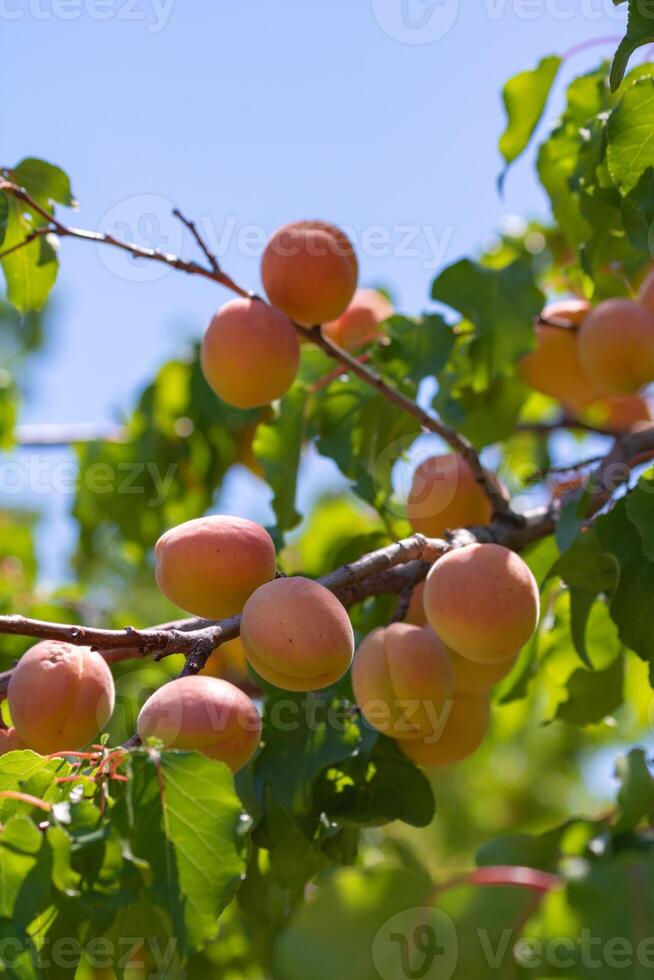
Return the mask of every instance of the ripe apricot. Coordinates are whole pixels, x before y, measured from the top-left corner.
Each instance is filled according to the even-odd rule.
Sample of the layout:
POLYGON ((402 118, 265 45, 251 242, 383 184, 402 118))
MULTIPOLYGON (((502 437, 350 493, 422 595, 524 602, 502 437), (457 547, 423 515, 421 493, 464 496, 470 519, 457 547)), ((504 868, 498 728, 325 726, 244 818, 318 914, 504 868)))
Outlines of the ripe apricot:
POLYGON ((461 656, 450 649, 449 653, 453 674, 455 694, 480 694, 488 691, 508 675, 516 663, 517 657, 513 657, 496 663, 480 663, 461 656))
POLYGON ((240 408, 251 408, 265 405, 283 396, 295 379, 299 363, 299 343, 294 326, 284 314, 260 300, 239 298, 226 303, 212 319, 205 333, 201 348, 201 367, 207 382, 217 395, 230 405, 240 408))
POLYGON ((652 268, 641 284, 638 294, 638 300, 650 313, 654 314, 654 268, 652 268))
POLYGON ((351 303, 338 319, 325 323, 322 328, 322 333, 340 347, 351 352, 357 350, 382 336, 380 325, 393 314, 393 307, 383 294, 373 289, 358 289, 351 303))
POLYGON ((631 395, 622 397, 606 397, 593 402, 587 406, 579 415, 582 420, 596 426, 609 429, 617 433, 625 433, 653 421, 650 404, 646 398, 641 395, 631 395))
POLYGON ((424 609, 424 593, 425 583, 421 580, 413 589, 407 613, 404 621, 412 625, 419 626, 425 626, 427 621, 424 609))
POLYGON ((247 679, 249 673, 242 642, 239 636, 234 639, 223 643, 213 651, 200 674, 219 678, 238 684, 247 679))
POLYGON ((644 385, 654 380, 654 315, 639 303, 626 299, 610 299, 600 303, 585 319, 579 332, 579 352, 582 365, 587 374, 602 391, 608 394, 622 395, 634 393, 644 385))
POLYGON ((492 508, 488 499, 465 460, 457 454, 450 453, 427 458, 416 468, 407 502, 407 514, 413 530, 431 537, 442 537, 447 530, 489 523, 492 517, 492 508))
POLYGON ((18 737, 26 746, 41 754, 81 749, 94 739, 110 719, 114 708, 115 692, 111 671, 102 656, 89 648, 48 640, 36 644, 23 655, 12 673, 8 688, 8 699, 11 718, 18 737))
POLYGON ((234 773, 244 767, 254 754, 260 741, 261 721, 255 705, 244 693, 227 681, 205 676, 185 676, 164 684, 144 703, 137 720, 137 731, 143 741, 151 737, 159 739, 166 748, 186 750, 196 749, 211 758, 225 762, 234 773))
POLYGON ((403 623, 394 623, 387 627, 377 629, 364 638, 355 655, 352 671, 352 682, 356 701, 364 716, 372 727, 395 739, 425 738, 434 730, 445 705, 452 695, 453 685, 452 669, 446 648, 432 630, 403 623))
POLYGON ((346 310, 355 292, 358 275, 358 263, 351 242, 341 230, 330 224, 318 221, 302 221, 285 225, 272 235, 263 254, 261 272, 263 285, 271 303, 298 324, 309 327, 335 320, 346 310))
MULTIPOLYGON (((574 402, 582 405, 598 395, 597 386, 586 373, 580 360, 577 331, 542 323, 536 326, 536 349, 522 357, 518 363, 518 373, 524 382, 536 390, 561 402, 574 402)), ((590 306, 586 301, 569 300, 549 305, 543 312, 544 317, 567 323, 572 327, 579 326, 590 312, 590 306)))
POLYGON ((249 520, 230 516, 216 515, 190 520, 169 530, 162 535, 155 546, 157 584, 170 601, 193 615, 217 619, 235 615, 255 589, 275 575, 275 550, 271 537, 263 527, 249 520))
POLYGON ((418 765, 426 767, 451 765, 460 762, 472 754, 481 744, 488 730, 490 719, 490 701, 487 693, 468 695, 456 694, 449 703, 449 713, 446 706, 442 716, 442 726, 425 739, 398 742, 399 746, 406 756, 418 765))
POLYGON ((253 593, 244 606, 241 623, 241 636, 247 659, 256 672, 269 683, 288 691, 306 691, 322 689, 336 682, 347 671, 352 658, 354 643, 352 627, 345 608, 330 591, 320 584, 303 577, 287 577, 268 582, 253 593))
POLYGON ((538 622, 539 610, 539 590, 530 569, 518 555, 506 548, 495 544, 474 544, 448 552, 432 566, 426 580, 424 602, 428 622, 444 643, 458 654, 478 663, 493 663, 512 658, 531 637, 538 622))

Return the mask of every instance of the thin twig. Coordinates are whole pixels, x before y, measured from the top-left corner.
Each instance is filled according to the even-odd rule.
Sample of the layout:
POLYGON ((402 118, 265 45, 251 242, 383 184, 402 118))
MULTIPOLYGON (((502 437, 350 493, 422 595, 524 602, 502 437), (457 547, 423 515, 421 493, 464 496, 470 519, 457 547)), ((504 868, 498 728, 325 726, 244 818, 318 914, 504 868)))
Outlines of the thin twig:
POLYGON ((214 271, 220 274, 221 270, 218 261, 214 253, 210 249, 198 230, 195 222, 184 216, 178 208, 174 208, 172 214, 185 225, 192 235, 214 271))

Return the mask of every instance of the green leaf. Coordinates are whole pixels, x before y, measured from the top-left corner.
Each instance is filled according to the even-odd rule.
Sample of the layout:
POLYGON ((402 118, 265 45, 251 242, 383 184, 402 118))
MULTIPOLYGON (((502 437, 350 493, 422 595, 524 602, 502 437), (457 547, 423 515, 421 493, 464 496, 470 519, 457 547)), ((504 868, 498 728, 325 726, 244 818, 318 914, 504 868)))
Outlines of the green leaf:
POLYGON ((644 552, 649 561, 654 562, 654 470, 650 470, 641 476, 636 487, 629 493, 626 499, 626 510, 629 518, 639 531, 644 552))
POLYGON ((9 175, 12 181, 25 189, 33 197, 51 206, 57 203, 70 207, 76 206, 77 202, 73 196, 68 175, 60 168, 41 159, 29 157, 22 160, 17 166, 10 170, 9 175))
MULTIPOLYGON (((637 48, 654 41, 654 0, 628 0, 628 14, 627 31, 625 36, 618 47, 611 66, 610 79, 611 90, 615 92, 623 80, 629 59, 637 48)), ((614 0, 615 4, 623 2, 623 0, 614 0)))
POLYGON ((645 818, 650 826, 654 819, 654 781, 648 767, 644 750, 640 748, 634 748, 627 755, 619 758, 616 764, 616 774, 621 784, 617 799, 617 818, 612 829, 615 835, 635 830, 645 818))
POLYGON ((3 250, 8 250, 17 245, 21 246, 2 259, 2 264, 7 286, 7 298, 21 314, 42 309, 55 282, 58 269, 57 255, 51 244, 43 237, 38 238, 26 246, 22 244, 34 229, 44 225, 44 219, 14 198, 10 198, 8 204, 8 215, 3 250))
POLYGON ((460 312, 476 328, 468 356, 474 366, 478 388, 489 385, 493 380, 510 372, 516 360, 534 347, 533 321, 543 308, 544 296, 536 286, 532 268, 527 262, 519 260, 501 269, 489 268, 464 258, 443 271, 433 284, 432 297, 460 312))
POLYGON ((297 478, 302 448, 305 436, 305 408, 307 397, 306 387, 301 383, 296 383, 279 403, 279 410, 271 422, 258 424, 253 443, 253 450, 256 458, 262 463, 266 480, 273 491, 273 507, 277 521, 277 528, 280 533, 290 530, 300 522, 301 518, 295 507, 297 478))
POLYGON ((536 68, 520 73, 508 81, 504 87, 502 95, 508 119, 507 126, 500 140, 499 147, 508 167, 526 148, 543 114, 550 91, 562 60, 556 56, 550 56, 542 59, 536 68))
POLYGON ((384 375, 403 380, 408 378, 417 384, 427 377, 437 377, 448 362, 454 347, 456 335, 442 317, 432 313, 419 319, 394 316, 387 322, 388 343, 377 345, 374 349, 374 362, 384 375))
POLYGON ((612 714, 622 704, 624 695, 624 657, 618 656, 610 666, 603 670, 589 670, 581 668, 574 672, 567 682, 568 698, 557 707, 555 718, 577 725, 588 725, 598 723, 612 714))
POLYGON ((527 396, 527 387, 516 377, 498 377, 481 391, 468 384, 461 384, 456 374, 446 374, 441 380, 434 404, 441 419, 447 424, 466 437, 479 449, 508 437, 514 430, 527 396))
POLYGON ((225 765, 197 753, 138 751, 130 756, 125 794, 120 803, 119 817, 121 832, 130 842, 132 853, 149 864, 153 875, 148 891, 152 901, 167 913, 183 955, 200 948, 215 936, 217 918, 238 887, 244 866, 239 844, 240 803, 234 791, 231 774, 225 765))
POLYGON ((637 186, 643 174, 654 165, 654 135, 651 122, 654 111, 654 77, 643 77, 634 82, 611 113, 608 122, 607 160, 610 173, 623 195, 627 193, 637 186))
POLYGON ((654 167, 648 167, 641 175, 635 187, 622 200, 622 220, 631 244, 634 248, 649 255, 651 244, 651 230, 654 223, 654 167))

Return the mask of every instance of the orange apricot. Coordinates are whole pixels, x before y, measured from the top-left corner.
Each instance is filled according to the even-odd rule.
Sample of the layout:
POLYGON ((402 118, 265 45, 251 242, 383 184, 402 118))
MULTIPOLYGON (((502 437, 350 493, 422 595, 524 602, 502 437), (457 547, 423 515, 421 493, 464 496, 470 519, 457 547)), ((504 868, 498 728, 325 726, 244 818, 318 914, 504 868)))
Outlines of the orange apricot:
POLYGON ((426 580, 424 602, 428 622, 444 643, 458 654, 478 663, 494 663, 512 658, 531 637, 537 624, 539 615, 539 592, 535 579, 525 562, 514 552, 495 544, 473 544, 448 552, 432 566, 426 580))
POLYGON ((457 454, 450 453, 427 458, 416 468, 407 502, 407 514, 413 530, 431 537, 442 537, 447 530, 490 523, 493 508, 465 460, 457 454))
POLYGON ((582 365, 589 377, 604 393, 618 395, 632 394, 654 379, 654 315, 638 302, 626 299, 610 299, 599 304, 584 320, 579 333, 579 352, 582 365))
POLYGON ((394 623, 387 627, 377 629, 364 638, 355 655, 352 671, 352 681, 355 698, 362 713, 371 726, 394 739, 425 738, 436 728, 443 708, 452 695, 453 685, 452 669, 446 648, 433 631, 404 623, 394 623))
POLYGON ((114 683, 110 669, 100 654, 88 648, 61 642, 46 640, 31 647, 21 658, 12 673, 8 688, 9 708, 16 735, 25 746, 41 754, 78 750, 90 743, 106 725, 113 712, 115 697, 114 683))
POLYGON ((405 740, 397 743, 404 754, 416 764, 425 767, 444 766, 460 762, 471 755, 482 743, 487 733, 490 721, 490 701, 487 693, 469 695, 455 694, 449 705, 449 710, 444 710, 439 728, 426 738, 419 740, 405 740))
POLYGON ((227 403, 238 408, 251 408, 265 405, 284 395, 294 381, 299 365, 299 341, 291 321, 278 310, 257 299, 239 298, 226 303, 212 319, 204 335, 201 350, 201 367, 206 380, 215 393, 227 403))
POLYGON ((203 675, 216 677, 238 684, 246 680, 249 674, 246 657, 240 637, 223 643, 212 652, 205 666, 200 673, 203 675))
POLYGON ((494 663, 479 663, 462 656, 449 649, 449 654, 453 673, 455 694, 480 694, 488 691, 506 677, 512 671, 518 657, 514 657, 494 663))
MULTIPOLYGON (((536 349, 521 358, 518 364, 518 373, 524 382, 534 389, 558 401, 584 404, 598 395, 598 387, 586 373, 580 360, 577 330, 541 323, 536 326, 536 349)), ((569 324, 571 328, 578 327, 584 320, 591 309, 587 301, 569 300, 547 306, 542 316, 569 324)))
POLYGON ((309 327, 337 319, 346 310, 355 292, 358 275, 358 264, 352 244, 341 230, 330 224, 318 221, 302 221, 285 225, 272 235, 264 252, 261 269, 262 282, 270 302, 294 321, 304 327, 309 327))
POLYGON ((393 314, 393 307, 385 296, 376 289, 358 289, 351 303, 338 319, 323 324, 322 333, 341 348, 351 352, 357 350, 382 336, 380 325, 393 314))
POLYGON ((144 703, 137 720, 137 731, 143 741, 153 737, 159 740, 169 749, 197 750, 211 758, 225 762, 234 773, 244 767, 254 754, 260 741, 261 721, 255 705, 241 690, 226 681, 206 676, 185 676, 164 684, 144 703))
POLYGON ((263 527, 247 519, 223 515, 215 515, 190 520, 167 531, 159 539, 155 547, 157 585, 170 601, 193 615, 215 619, 231 616, 239 612, 252 591, 275 576, 275 551, 272 539, 263 527))
POLYGON ((407 623, 417 626, 426 626, 427 621, 424 609, 424 592, 425 584, 423 580, 413 588, 407 613, 404 620, 407 623))
POLYGON ((276 579, 258 588, 245 603, 241 623, 241 637, 246 656, 253 669, 269 683, 288 691, 304 691, 317 690, 330 686, 343 676, 351 663, 354 646, 353 630, 346 610, 334 594, 317 582, 299 576, 276 579))
POLYGON ((622 397, 606 397, 593 402, 587 406, 579 415, 582 420, 598 427, 605 428, 617 433, 626 433, 649 423, 653 421, 650 403, 643 395, 630 395, 622 397))

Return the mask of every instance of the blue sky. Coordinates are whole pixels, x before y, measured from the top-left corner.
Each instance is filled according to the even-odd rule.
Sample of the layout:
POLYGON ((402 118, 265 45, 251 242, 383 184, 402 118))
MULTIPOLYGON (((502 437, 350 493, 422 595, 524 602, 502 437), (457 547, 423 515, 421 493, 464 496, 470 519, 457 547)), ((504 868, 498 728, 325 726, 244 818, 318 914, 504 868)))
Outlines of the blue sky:
MULTIPOLYGON (((439 267, 477 249, 508 214, 543 215, 546 207, 526 157, 510 175, 501 201, 494 186, 500 163, 496 145, 504 122, 499 90, 506 79, 546 55, 623 32, 624 8, 615 9, 611 0, 429 0, 240 0, 0 0, 4 86, 12 95, 3 101, 2 163, 10 165, 26 155, 43 156, 69 171, 81 210, 70 218, 76 224, 128 234, 144 243, 191 253, 192 245, 168 214, 174 204, 200 221, 233 277, 256 289, 261 240, 283 221, 316 216, 348 226, 359 248, 362 283, 390 286, 402 311, 415 314, 428 306, 429 285, 439 267)), ((99 422, 117 419, 160 363, 199 336, 214 310, 229 297, 221 288, 165 270, 152 281, 150 271, 83 243, 63 242, 50 344, 35 365, 22 422, 99 422)), ((612 52, 614 43, 577 54, 567 63, 559 83, 612 52)), ((40 501, 55 522, 64 520, 65 502, 40 501)), ((249 486, 240 498, 247 510, 249 486)))

